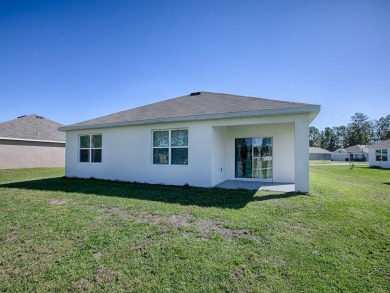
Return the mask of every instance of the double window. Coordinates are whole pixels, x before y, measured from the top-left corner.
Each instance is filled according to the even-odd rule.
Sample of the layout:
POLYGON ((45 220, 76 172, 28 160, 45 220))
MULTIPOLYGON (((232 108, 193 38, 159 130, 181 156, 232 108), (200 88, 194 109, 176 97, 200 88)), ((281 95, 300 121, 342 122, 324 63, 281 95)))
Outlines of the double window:
POLYGON ((188 129, 172 129, 168 130, 153 130, 153 164, 160 165, 188 165, 188 129))
POLYGON ((376 161, 388 161, 388 150, 386 149, 376 149, 376 161))
POLYGON ((102 162, 102 135, 100 134, 92 134, 90 135, 80 135, 79 138, 79 162, 83 162, 100 163, 102 162))

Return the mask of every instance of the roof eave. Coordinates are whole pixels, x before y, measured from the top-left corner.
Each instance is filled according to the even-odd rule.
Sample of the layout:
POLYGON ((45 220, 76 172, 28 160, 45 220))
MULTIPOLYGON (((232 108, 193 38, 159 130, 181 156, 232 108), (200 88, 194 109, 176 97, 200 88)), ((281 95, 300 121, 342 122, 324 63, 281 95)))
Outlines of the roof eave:
POLYGON ((59 131, 63 131, 82 130, 87 129, 110 128, 115 127, 134 126, 152 124, 166 123, 181 122, 186 122, 208 120, 226 119, 233 118, 244 118, 260 116, 290 115, 295 114, 302 114, 306 113, 310 114, 310 122, 316 117, 320 110, 320 105, 308 105, 310 106, 295 108, 289 108, 277 109, 243 112, 226 113, 218 114, 209 114, 189 116, 166 118, 131 121, 127 121, 110 123, 87 125, 77 125, 73 126, 71 125, 58 128, 59 131))
POLYGON ((65 141, 46 140, 38 140, 34 139, 20 138, 4 137, 0 137, 0 140, 5 140, 22 141, 38 142, 53 143, 60 143, 65 144, 65 141))

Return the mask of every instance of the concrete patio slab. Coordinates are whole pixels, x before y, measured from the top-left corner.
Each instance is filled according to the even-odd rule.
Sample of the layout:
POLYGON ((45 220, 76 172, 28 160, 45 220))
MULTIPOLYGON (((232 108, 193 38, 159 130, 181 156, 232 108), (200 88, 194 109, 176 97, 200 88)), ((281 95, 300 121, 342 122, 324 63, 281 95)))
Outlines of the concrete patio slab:
POLYGON ((259 190, 263 190, 281 192, 294 192, 295 190, 295 184, 288 183, 272 182, 264 182, 252 181, 232 180, 227 180, 215 186, 216 187, 220 188, 233 189, 238 189, 259 190))

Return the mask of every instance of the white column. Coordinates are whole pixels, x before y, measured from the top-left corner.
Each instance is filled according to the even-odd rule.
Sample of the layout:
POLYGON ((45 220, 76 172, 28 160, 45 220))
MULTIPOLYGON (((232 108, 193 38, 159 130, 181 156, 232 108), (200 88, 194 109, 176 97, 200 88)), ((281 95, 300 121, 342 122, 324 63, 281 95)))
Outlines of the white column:
POLYGON ((301 115, 303 116, 298 117, 295 123, 294 149, 295 165, 295 191, 304 192, 309 192, 309 121, 307 116, 301 115))

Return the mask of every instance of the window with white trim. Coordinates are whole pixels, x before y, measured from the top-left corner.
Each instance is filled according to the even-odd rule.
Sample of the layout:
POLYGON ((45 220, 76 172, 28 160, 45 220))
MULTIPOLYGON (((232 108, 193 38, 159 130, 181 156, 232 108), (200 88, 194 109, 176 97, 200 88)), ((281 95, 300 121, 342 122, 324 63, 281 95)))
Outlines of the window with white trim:
POLYGON ((376 149, 376 161, 388 161, 388 150, 386 149, 376 149))
POLYGON ((102 162, 102 135, 100 134, 93 134, 89 135, 80 135, 79 138, 79 162, 100 163, 102 162))
POLYGON ((153 164, 158 165, 188 165, 188 129, 171 129, 167 130, 154 130, 152 134, 153 144, 153 164))

